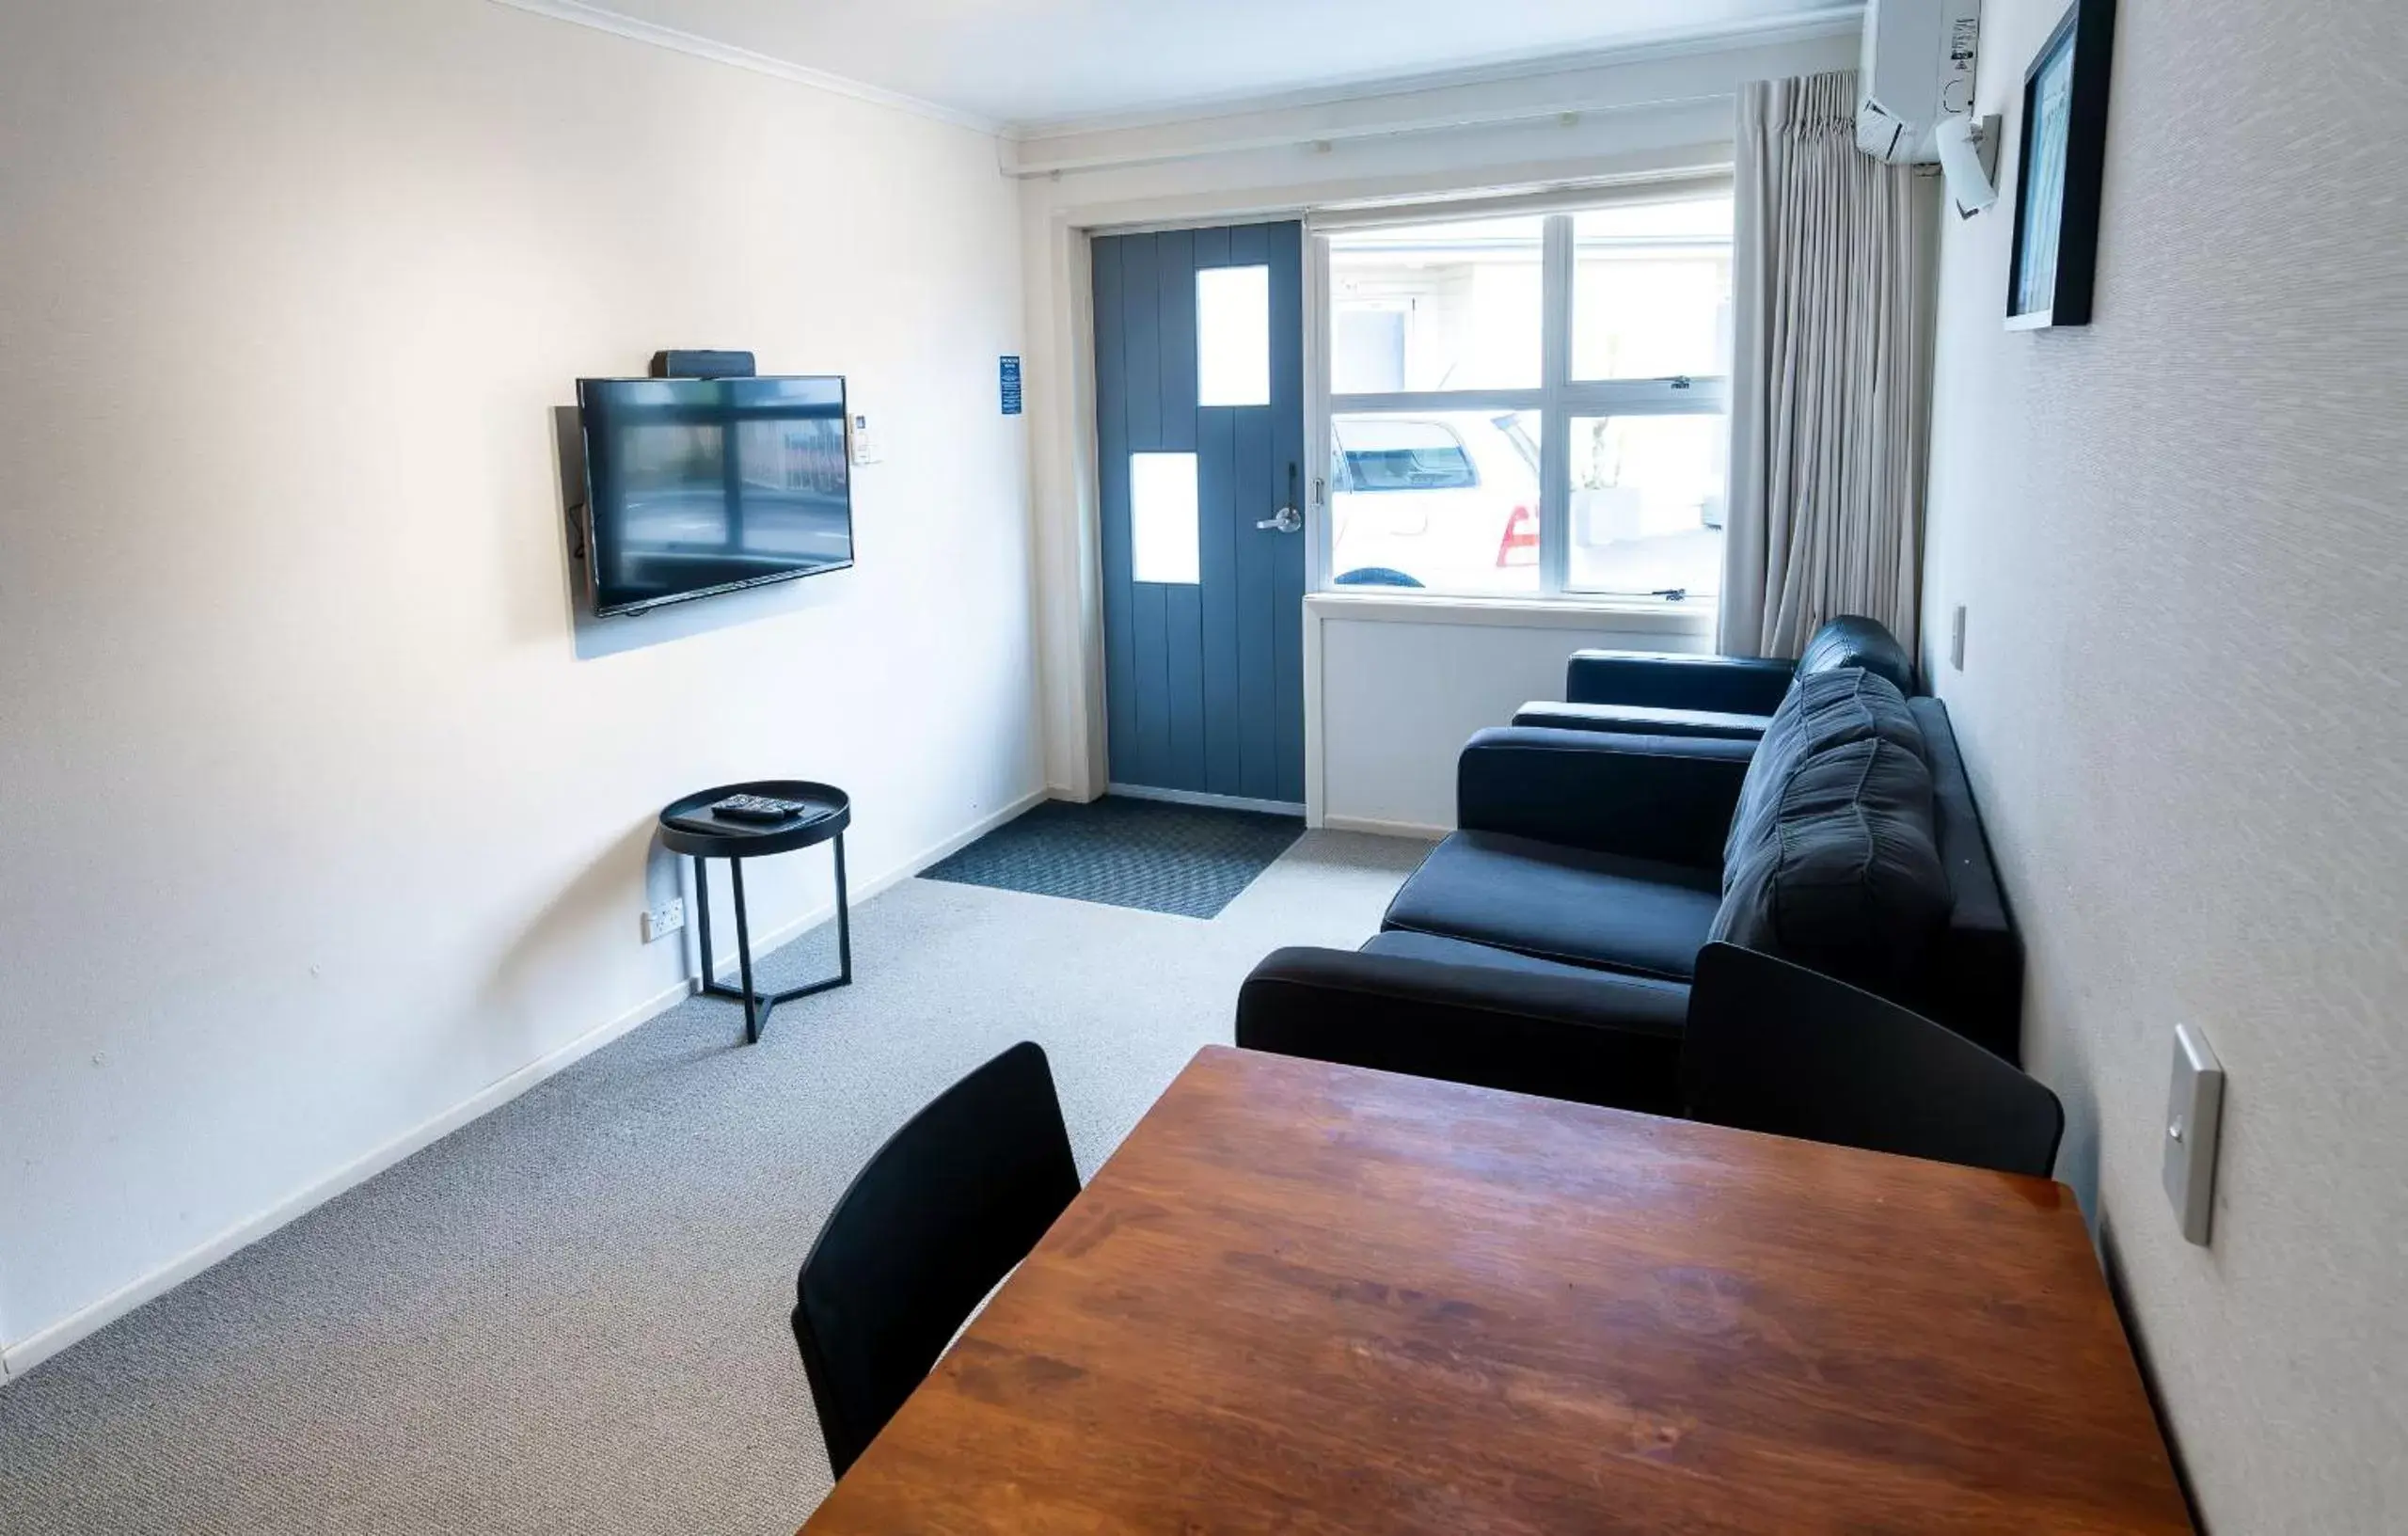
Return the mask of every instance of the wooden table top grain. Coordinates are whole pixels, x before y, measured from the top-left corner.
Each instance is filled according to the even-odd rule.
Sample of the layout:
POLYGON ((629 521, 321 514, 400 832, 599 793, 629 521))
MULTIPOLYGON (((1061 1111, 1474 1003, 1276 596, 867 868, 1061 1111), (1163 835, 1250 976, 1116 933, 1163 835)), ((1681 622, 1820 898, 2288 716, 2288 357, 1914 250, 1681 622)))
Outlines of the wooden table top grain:
POLYGON ((2172 1532, 2193 1528, 2075 1202, 2055 1183, 1319 1063, 1209 1046, 1192 1062, 807 1524, 808 1536, 921 1536, 936 1532, 2172 1532))

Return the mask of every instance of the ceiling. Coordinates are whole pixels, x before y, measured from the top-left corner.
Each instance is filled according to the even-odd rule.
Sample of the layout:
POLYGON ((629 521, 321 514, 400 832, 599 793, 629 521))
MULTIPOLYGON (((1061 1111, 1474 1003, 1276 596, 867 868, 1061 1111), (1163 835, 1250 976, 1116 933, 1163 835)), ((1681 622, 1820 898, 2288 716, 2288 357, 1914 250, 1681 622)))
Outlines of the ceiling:
POLYGON ((912 98, 992 122, 1020 125, 1169 109, 1586 53, 1638 42, 1726 32, 1832 15, 1836 0, 596 0, 591 7, 912 98))

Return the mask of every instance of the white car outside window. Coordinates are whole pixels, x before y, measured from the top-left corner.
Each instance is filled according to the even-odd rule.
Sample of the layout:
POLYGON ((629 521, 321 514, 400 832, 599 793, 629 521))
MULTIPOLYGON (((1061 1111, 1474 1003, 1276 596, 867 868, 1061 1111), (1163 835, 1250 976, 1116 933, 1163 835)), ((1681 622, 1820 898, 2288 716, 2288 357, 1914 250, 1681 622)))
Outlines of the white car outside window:
POLYGON ((1403 587, 1454 594, 1535 594, 1538 590, 1538 454, 1535 413, 1470 411, 1341 415, 1333 419, 1333 569, 1339 587, 1403 587))

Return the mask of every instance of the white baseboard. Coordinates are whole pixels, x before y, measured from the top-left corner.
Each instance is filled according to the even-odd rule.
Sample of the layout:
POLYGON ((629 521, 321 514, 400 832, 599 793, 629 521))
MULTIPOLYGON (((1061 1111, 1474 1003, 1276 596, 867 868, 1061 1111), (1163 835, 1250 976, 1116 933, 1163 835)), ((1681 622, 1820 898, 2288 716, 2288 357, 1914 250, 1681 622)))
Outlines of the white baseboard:
POLYGON ((1356 832, 1435 842, 1451 834, 1451 828, 1329 814, 1323 816, 1322 825, 1328 830, 1356 832))
POLYGON ((0 1351, 8 1375, 14 1377, 310 1211, 539 1084, 692 995, 693 984, 684 981, 654 995, 635 1008, 498 1080, 477 1093, 82 1309, 0 1351))
MULTIPOLYGON (((630 1010, 502 1077, 456 1104, 99 1300, 24 1338, 0 1348, 0 1386, 124 1315, 541 1083, 695 994, 701 978, 690 977, 650 997, 630 1010)), ((1041 789, 1024 796, 851 891, 851 901, 859 906, 1049 798, 1041 789)), ((768 950, 832 917, 832 902, 756 937, 755 953, 768 950)), ((723 964, 735 961, 732 948, 723 964)))

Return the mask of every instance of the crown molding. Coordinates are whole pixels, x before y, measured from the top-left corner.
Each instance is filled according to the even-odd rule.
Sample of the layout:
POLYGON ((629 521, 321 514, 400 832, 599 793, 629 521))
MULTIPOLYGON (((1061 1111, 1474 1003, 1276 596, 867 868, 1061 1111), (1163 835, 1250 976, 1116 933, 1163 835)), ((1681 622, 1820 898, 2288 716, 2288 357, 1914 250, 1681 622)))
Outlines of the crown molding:
MULTIPOLYGON (((1002 167, 1006 175, 1021 180, 1054 178, 1075 173, 1162 165, 1309 146, 1323 153, 1341 144, 1434 135, 1514 129, 1545 122, 1576 127, 1581 121, 1632 112, 1729 103, 1728 90, 1629 102, 1602 99, 1474 111, 1454 109, 1341 126, 1283 127, 1229 138, 1203 138, 1169 145, 1109 149, 1090 153, 1049 159, 1032 158, 1026 150, 1044 147, 1006 138, 1013 153, 1002 167)), ((1176 121, 1157 126, 1169 129, 1186 125, 1176 121)))
POLYGON ((1006 136, 1006 125, 985 117, 613 11, 580 0, 490 0, 493 4, 872 103, 993 136, 1006 136))
POLYGON ((1766 46, 1854 33, 1862 25, 1863 0, 1851 0, 1768 22, 1729 23, 1660 32, 1617 44, 1570 53, 1513 56, 1438 71, 1367 76, 1278 93, 1237 93, 1191 99, 1145 111, 1101 113, 1006 122, 1001 136, 1033 146, 1051 138, 1185 125, 1269 112, 1362 103, 1428 92, 1550 77, 1741 47, 1766 46))
MULTIPOLYGON (((1050 140, 1129 131, 1202 124, 1262 113, 1363 103, 1460 88, 1538 80, 1734 48, 1803 41, 1852 32, 1861 25, 1862 0, 1851 0, 1768 22, 1722 24, 1661 32, 1615 45, 1571 53, 1512 56, 1444 71, 1361 77, 1278 93, 1235 93, 1190 99, 1144 111, 1101 113, 1007 122, 632 16, 583 0, 489 0, 492 4, 882 106, 1039 150, 1050 140)), ((1021 158, 1024 175, 1082 166, 1079 158, 1046 159, 1041 154, 1021 158)), ((1522 115, 1497 114, 1500 121, 1522 115)))

